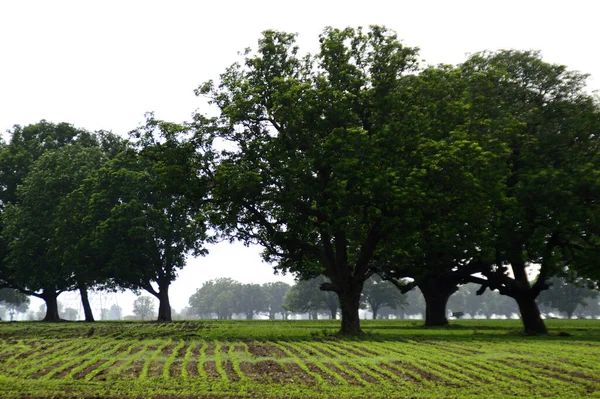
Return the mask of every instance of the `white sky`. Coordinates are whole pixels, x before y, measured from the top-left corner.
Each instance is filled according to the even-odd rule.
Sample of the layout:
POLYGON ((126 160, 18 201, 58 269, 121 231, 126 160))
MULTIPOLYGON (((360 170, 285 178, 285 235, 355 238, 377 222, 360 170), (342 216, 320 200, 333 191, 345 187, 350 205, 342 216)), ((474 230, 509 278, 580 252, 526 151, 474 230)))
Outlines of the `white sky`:
MULTIPOLYGON (((26 125, 45 119, 56 123, 64 121, 92 131, 102 129, 125 135, 143 121, 145 112, 154 111, 158 118, 179 122, 189 119, 195 109, 206 110, 202 100, 195 97, 192 91, 202 82, 215 78, 231 63, 238 60, 237 52, 255 44, 263 30, 274 29, 298 33, 301 50, 314 52, 317 47, 317 36, 325 26, 340 27, 379 24, 394 29, 406 45, 421 47, 421 57, 428 64, 462 62, 467 53, 505 48, 541 50, 546 61, 567 65, 571 69, 591 74, 589 88, 600 89, 600 57, 598 53, 600 2, 592 0, 551 1, 524 0, 486 1, 402 1, 339 1, 328 0, 295 2, 258 0, 250 1, 76 1, 22 1, 0 1, 0 132, 4 132, 16 124, 26 125)), ((231 277, 243 282, 261 283, 280 279, 259 257, 260 249, 222 243, 213 247, 207 257, 190 261, 171 288, 172 306, 179 310, 186 306, 188 297, 207 280, 218 277, 231 277)), ((119 304, 128 313, 133 295, 119 298, 119 304)), ((61 296, 61 300, 75 307, 77 303, 61 296)))

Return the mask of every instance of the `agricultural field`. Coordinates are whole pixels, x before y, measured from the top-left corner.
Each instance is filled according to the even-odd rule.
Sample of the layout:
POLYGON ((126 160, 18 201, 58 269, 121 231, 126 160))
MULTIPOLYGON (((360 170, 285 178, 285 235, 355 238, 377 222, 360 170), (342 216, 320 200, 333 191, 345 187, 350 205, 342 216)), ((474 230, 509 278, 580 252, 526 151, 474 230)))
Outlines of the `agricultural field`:
POLYGON ((358 338, 340 338, 335 334, 340 322, 320 320, 316 321, 192 321, 161 324, 148 322, 46 323, 34 322, 0 323, 0 398, 354 398, 492 398, 496 397, 531 398, 600 398, 600 320, 547 321, 552 334, 544 337, 521 336, 519 320, 459 320, 446 328, 423 328, 420 321, 363 321, 364 335, 358 338))

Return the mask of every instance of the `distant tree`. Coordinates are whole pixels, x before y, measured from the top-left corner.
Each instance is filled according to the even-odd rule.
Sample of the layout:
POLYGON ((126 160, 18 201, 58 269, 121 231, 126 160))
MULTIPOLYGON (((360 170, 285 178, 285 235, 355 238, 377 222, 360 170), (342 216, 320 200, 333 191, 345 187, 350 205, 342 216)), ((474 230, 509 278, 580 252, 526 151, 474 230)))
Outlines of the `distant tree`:
POLYGON ((381 308, 387 307, 395 310, 402 307, 406 302, 406 296, 400 292, 394 284, 388 281, 382 280, 380 276, 374 275, 366 281, 363 290, 362 302, 372 311, 373 319, 377 319, 378 313, 381 308))
POLYGON ((266 297, 266 310, 268 313, 269 319, 274 320, 277 313, 281 314, 282 318, 287 320, 287 310, 283 308, 283 305, 285 296, 291 287, 289 284, 282 282, 272 282, 270 283, 265 283, 262 287, 266 297))
POLYGON ((550 288, 540 294, 537 300, 541 304, 555 309, 564 314, 571 320, 579 305, 585 307, 588 303, 597 299, 599 294, 597 290, 588 288, 593 282, 572 275, 566 278, 562 277, 554 277, 549 280, 550 288))
POLYGON ((148 296, 140 296, 134 300, 133 305, 133 311, 134 315, 138 316, 141 320, 145 320, 147 317, 151 317, 154 312, 154 304, 152 298, 148 296))
POLYGON ((587 301, 586 305, 579 305, 576 309, 575 313, 578 318, 596 318, 600 317, 600 296, 595 298, 591 298, 587 301))
POLYGON ((28 310, 30 301, 29 297, 18 290, 14 289, 7 288, 5 289, 0 289, 0 304, 4 306, 7 310, 9 314, 11 322, 13 320, 16 313, 24 313, 28 310))
POLYGON ((197 289, 195 293, 189 297, 189 312, 194 315, 202 317, 210 317, 211 314, 216 314, 218 319, 231 319, 233 314, 237 311, 238 307, 237 303, 239 299, 239 291, 240 283, 230 278, 220 278, 205 282, 201 288, 197 289))
POLYGON ((333 293, 329 291, 324 291, 320 289, 321 284, 326 283, 327 279, 322 276, 308 280, 299 280, 289 290, 284 299, 283 308, 291 312, 298 313, 309 313, 309 317, 316 318, 318 311, 327 310, 331 318, 335 320, 339 306, 338 297, 333 293))
POLYGON ((79 314, 78 310, 70 307, 66 307, 60 315, 62 319, 67 320, 73 321, 78 320, 79 314))
POLYGON ((239 296, 237 301, 238 307, 236 313, 241 313, 245 314, 247 320, 252 320, 255 315, 263 311, 267 310, 267 297, 265 292, 259 284, 243 284, 238 287, 238 294, 239 296))
POLYGON ((122 311, 121 307, 116 304, 112 304, 108 312, 107 317, 110 320, 121 320, 122 318, 122 311))

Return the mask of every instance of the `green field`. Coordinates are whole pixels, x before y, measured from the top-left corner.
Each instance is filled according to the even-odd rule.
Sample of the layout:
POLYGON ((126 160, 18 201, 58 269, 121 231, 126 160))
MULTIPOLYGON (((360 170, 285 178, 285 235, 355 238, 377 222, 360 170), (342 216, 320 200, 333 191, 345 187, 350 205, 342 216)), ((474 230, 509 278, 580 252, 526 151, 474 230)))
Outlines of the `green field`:
POLYGON ((239 398, 472 398, 514 397, 567 398, 600 397, 600 321, 582 320, 570 321, 548 320, 551 335, 543 337, 523 337, 520 322, 511 320, 484 321, 476 320, 459 321, 446 328, 423 328, 419 321, 371 321, 362 323, 366 334, 359 338, 340 338, 335 335, 339 321, 192 321, 163 324, 131 322, 68 323, 50 324, 35 322, 0 323, 0 398, 74 397, 79 398, 239 398))

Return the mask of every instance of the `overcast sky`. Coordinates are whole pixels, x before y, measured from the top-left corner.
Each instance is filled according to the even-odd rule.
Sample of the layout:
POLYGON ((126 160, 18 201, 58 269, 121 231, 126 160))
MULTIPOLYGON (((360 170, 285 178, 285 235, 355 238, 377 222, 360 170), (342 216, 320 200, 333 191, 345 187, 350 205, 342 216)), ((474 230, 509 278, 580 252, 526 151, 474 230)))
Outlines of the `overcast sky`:
MULTIPOLYGON (((272 29, 298 33, 301 50, 313 52, 317 49, 317 37, 325 26, 340 27, 379 24, 394 29, 406 45, 419 47, 425 64, 460 63, 467 53, 508 48, 541 50, 544 59, 591 75, 588 87, 600 90, 600 56, 598 52, 600 3, 594 0, 548 1, 415 1, 277 1, 86 1, 21 1, 0 1, 0 133, 9 130, 14 124, 26 125, 45 119, 54 123, 65 122, 93 131, 103 129, 124 135, 144 121, 144 113, 154 111, 158 118, 178 122, 189 120, 194 110, 206 111, 204 102, 194 96, 193 90, 204 81, 216 78, 232 62, 239 60, 238 51, 254 46, 263 30, 272 29)), ((258 248, 248 248, 235 244, 222 243, 212 247, 209 255, 200 259, 191 259, 171 289, 172 304, 178 311, 187 305, 187 299, 204 281, 218 277, 231 277, 243 282, 265 282, 283 279, 274 275, 270 266, 261 262, 258 248)), ((132 295, 118 297, 119 304, 129 313, 132 295)), ((70 306, 77 307, 76 299, 64 298, 70 306)), ((115 295, 109 295, 103 302, 116 300, 115 295)), ((99 308, 99 296, 95 296, 94 307, 99 308)))

